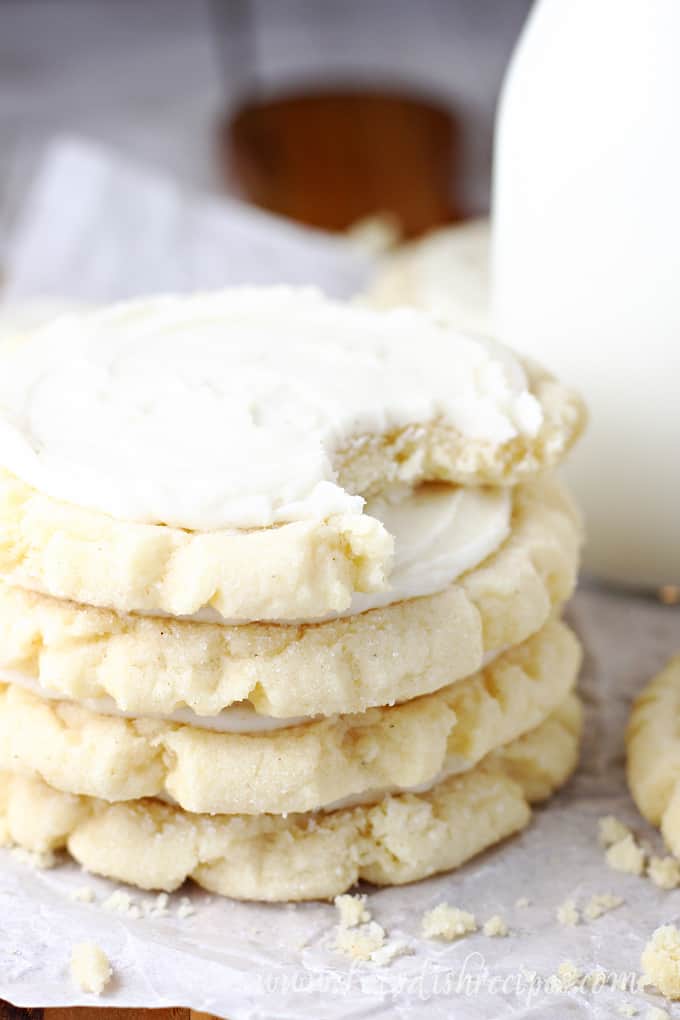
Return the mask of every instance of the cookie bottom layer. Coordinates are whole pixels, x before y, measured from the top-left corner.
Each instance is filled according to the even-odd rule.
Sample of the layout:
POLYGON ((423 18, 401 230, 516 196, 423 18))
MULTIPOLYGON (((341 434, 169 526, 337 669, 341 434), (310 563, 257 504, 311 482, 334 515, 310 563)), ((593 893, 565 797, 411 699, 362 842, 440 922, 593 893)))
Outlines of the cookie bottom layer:
POLYGON ((212 892, 244 900, 287 901, 334 897, 362 879, 378 885, 399 885, 457 867, 476 854, 525 827, 530 819, 530 802, 543 800, 565 782, 577 763, 582 711, 578 699, 572 694, 541 726, 488 756, 470 772, 444 780, 426 793, 389 796, 376 804, 324 813, 282 816, 195 815, 153 799, 111 805, 103 800, 59 793, 39 780, 0 773, 0 839, 36 851, 65 848, 89 871, 146 889, 176 890, 188 877, 212 892))

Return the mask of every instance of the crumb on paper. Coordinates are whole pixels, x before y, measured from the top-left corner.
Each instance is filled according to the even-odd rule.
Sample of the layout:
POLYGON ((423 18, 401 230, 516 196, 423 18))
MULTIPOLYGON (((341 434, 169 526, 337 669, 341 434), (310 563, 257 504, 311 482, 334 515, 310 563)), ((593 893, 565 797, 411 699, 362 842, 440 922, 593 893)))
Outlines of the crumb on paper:
POLYGON ((363 961, 370 960, 375 952, 385 945, 385 930, 373 920, 357 927, 349 928, 341 925, 337 928, 334 946, 342 954, 354 960, 363 961))
POLYGON ((387 965, 397 958, 408 955, 413 955, 415 951, 405 940, 394 940, 384 944, 372 952, 370 956, 370 961, 380 966, 387 965))
POLYGON ((662 889, 669 890, 676 888, 680 883, 680 863, 675 857, 669 856, 662 857, 652 856, 648 864, 647 871, 648 876, 655 885, 662 889))
POLYGON ((680 931, 675 925, 663 925, 655 930, 643 950, 641 961, 645 985, 653 985, 665 996, 671 999, 680 998, 680 931))
POLYGON ((71 900, 75 902, 88 903, 93 903, 96 898, 94 890, 88 886, 81 886, 71 891, 69 895, 71 900))
POLYGON ((195 914, 195 910, 191 902, 188 897, 182 897, 176 911, 176 916, 180 919, 184 919, 192 916, 195 914))
POLYGON ((617 1008, 617 1012, 622 1016, 631 1018, 638 1016, 638 1011, 636 1007, 631 1004, 627 1003, 622 1003, 617 1008))
POLYGON ((488 937, 506 937, 509 933, 509 928, 504 918, 501 915, 497 914, 490 917, 484 924, 482 930, 484 935, 488 937))
POLYGON ((104 952, 97 944, 89 942, 74 945, 71 953, 70 972, 74 984, 82 991, 99 996, 110 980, 112 975, 112 969, 108 958, 104 952))
POLYGON ((168 912, 168 907, 169 897, 167 892, 160 892, 151 903, 145 903, 142 908, 144 916, 153 918, 167 916, 168 912))
POLYGON ((624 898, 611 893, 602 893, 591 896, 583 911, 585 917, 589 920, 595 920, 624 904, 624 898))
POLYGON ((574 986, 583 976, 572 960, 567 960, 560 964, 557 973, 559 978, 562 983, 562 987, 566 990, 574 986))
POLYGON ((448 941, 453 941, 477 930, 477 923, 474 915, 458 908, 452 907, 445 903, 442 903, 424 914, 422 918, 422 935, 426 938, 436 938, 448 941))
POLYGON ((606 848, 626 838, 626 836, 631 835, 631 829, 613 815, 601 816, 598 822, 599 843, 606 848))
POLYGON ((553 992, 567 991, 572 988, 581 980, 583 976, 581 972, 571 960, 567 960, 562 962, 559 966, 556 974, 551 976, 548 980, 548 985, 553 992))
POLYGON ((531 903, 530 899, 526 897, 519 897, 515 902, 515 907, 520 908, 520 909, 530 907, 531 903))
POLYGON ((39 850, 28 850, 22 847, 16 846, 11 849, 12 856, 17 860, 37 870, 45 870, 53 868, 57 862, 57 856, 50 850, 37 851, 39 850))
POLYGON ((103 909, 133 919, 137 919, 142 916, 142 912, 135 900, 130 894, 121 889, 117 889, 107 899, 102 902, 103 909))
POLYGON ((570 898, 566 900, 557 908, 556 915, 558 922, 564 926, 577 926, 580 922, 580 914, 577 908, 574 900, 570 898))
POLYGON ((339 915, 339 923, 342 928, 351 928, 356 927, 371 920, 371 915, 366 905, 367 898, 366 895, 359 895, 343 894, 335 897, 334 903, 339 915))
POLYGON ((633 875, 642 875, 645 867, 645 853, 642 847, 638 845, 632 833, 629 832, 624 838, 610 845, 606 852, 606 859, 608 866, 614 870, 633 875))

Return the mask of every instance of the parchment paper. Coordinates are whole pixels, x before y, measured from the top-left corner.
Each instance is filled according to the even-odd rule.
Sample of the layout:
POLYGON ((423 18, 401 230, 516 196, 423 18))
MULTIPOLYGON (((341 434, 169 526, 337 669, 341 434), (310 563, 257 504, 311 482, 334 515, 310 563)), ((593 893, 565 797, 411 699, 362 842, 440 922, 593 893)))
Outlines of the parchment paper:
POLYGON ((9 303, 49 296, 104 303, 156 292, 183 292, 244 284, 314 284, 335 297, 350 297, 365 284, 371 269, 371 260, 345 238, 302 227, 234 200, 196 194, 167 178, 111 151, 78 138, 58 138, 50 144, 37 168, 12 238, 8 241, 4 297, 9 303))
MULTIPOLYGON (((105 910, 102 903, 117 886, 85 875, 65 858, 52 870, 37 871, 8 851, 0 851, 0 997, 25 1007, 93 1004, 142 1007, 185 1006, 237 1020, 286 1020, 290 1018, 460 1018, 615 1017, 626 1002, 642 1011, 661 998, 632 991, 644 943, 658 924, 680 920, 680 890, 665 893, 646 880, 609 871, 597 839, 597 819, 614 812, 660 851, 660 838, 641 821, 628 795, 623 772, 623 734, 631 697, 680 646, 680 609, 664 607, 647 598, 582 587, 567 614, 586 645, 581 688, 588 709, 581 769, 564 791, 536 813, 528 830, 450 874, 407 887, 368 891, 372 915, 387 931, 388 944, 403 942, 410 952, 385 966, 352 963, 332 948, 337 913, 331 905, 263 906, 220 900, 190 886, 170 898, 166 914, 135 919, 105 910), (512 929, 509 938, 491 939, 478 932, 450 945, 420 938, 422 912, 443 901, 473 912, 480 923, 495 913, 502 914, 512 929), (84 939, 100 943, 112 961, 115 978, 99 1001, 74 989, 67 972, 71 946, 84 939), (558 924, 555 910, 568 897, 582 907, 591 895, 606 892, 624 896, 625 905, 598 920, 570 928, 558 924), (608 977, 599 993, 582 986, 560 993, 544 984, 567 959, 586 974, 601 966, 608 977), (96 903, 73 902, 72 893, 85 885, 95 890, 96 903), (181 920, 176 911, 183 895, 190 897, 195 913, 181 920)), ((170 289, 177 284, 169 261, 139 258, 134 249, 125 262, 122 226, 115 242, 105 238, 112 211, 121 212, 120 193, 109 202, 108 213, 91 201, 88 220, 58 217, 65 189, 71 188, 64 168, 75 154, 61 150, 55 171, 43 171, 37 203, 27 210, 15 249, 19 260, 9 273, 14 298, 45 292, 95 301, 132 292, 131 276, 144 289, 170 289), (54 260, 66 241, 40 246, 49 222, 71 234, 74 255, 68 263, 70 276, 54 260), (84 268, 82 240, 94 222, 98 228, 90 252, 102 271, 90 276, 87 288, 78 286, 73 271, 84 268)), ((324 236, 295 237, 306 263, 297 276, 324 285, 324 272, 337 293, 350 291, 366 270, 361 258, 342 248, 339 268, 314 258, 324 236)), ((170 229, 166 218, 174 200, 162 215, 149 216, 149 250, 159 253, 159 235, 170 245, 188 232, 181 216, 170 229)), ((95 181, 120 181, 121 166, 97 155, 86 175, 81 151, 75 153, 82 181, 96 194, 95 181)), ((142 200, 139 181, 122 170, 128 192, 123 204, 155 206, 156 183, 142 200)), ((190 218, 190 233, 203 253, 204 220, 190 218)), ((152 904, 155 897, 130 891, 139 905, 152 904)), ((188 274, 185 282, 208 287, 209 280, 188 274)), ((261 251, 276 250, 276 227, 261 251)), ((276 259, 270 265, 273 274, 286 265, 276 259)), ((192 266, 204 266, 202 253, 192 266)))

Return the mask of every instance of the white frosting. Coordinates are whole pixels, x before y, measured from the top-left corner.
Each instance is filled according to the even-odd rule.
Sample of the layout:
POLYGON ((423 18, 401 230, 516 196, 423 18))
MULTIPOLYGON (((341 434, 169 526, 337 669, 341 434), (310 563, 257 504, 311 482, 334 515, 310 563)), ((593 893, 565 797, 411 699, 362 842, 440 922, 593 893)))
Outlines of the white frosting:
MULTIPOLYGON (((247 701, 231 705, 216 716, 200 716, 188 708, 180 708, 169 714, 147 715, 144 718, 176 723, 223 733, 259 733, 283 729, 312 721, 314 717, 300 717, 278 718, 260 714, 247 701)), ((72 699, 57 691, 44 687, 36 680, 17 671, 4 669, 0 671, 0 682, 19 686, 46 699, 64 702, 74 702, 72 699)), ((78 704, 94 712, 126 719, 139 719, 139 714, 126 712, 119 709, 112 697, 78 699, 78 704)))
POLYGON ((0 380, 0 464, 32 486, 53 497, 130 521, 168 524, 195 530, 256 527, 298 519, 322 519, 334 513, 361 513, 363 502, 337 485, 332 455, 355 437, 442 419, 468 437, 500 443, 520 434, 536 434, 543 416, 519 365, 504 349, 459 333, 412 309, 384 312, 334 303, 309 290, 245 288, 187 298, 164 297, 59 317, 4 355, 0 380))
POLYGON ((389 579, 389 590, 372 593, 355 593, 349 610, 341 615, 350 615, 393 603, 443 591, 465 572, 477 566, 505 540, 510 532, 512 497, 508 489, 457 488, 437 483, 423 485, 399 499, 376 498, 367 504, 367 512, 381 520, 395 539, 394 565, 389 579))
MULTIPOLYGON (((429 483, 410 491, 396 491, 389 497, 368 501, 366 511, 383 522, 395 541, 394 561, 387 590, 371 593, 355 593, 348 608, 341 613, 331 613, 313 620, 278 620, 273 623, 312 623, 344 618, 398 602, 443 591, 464 573, 478 565, 507 539, 511 528, 512 497, 509 489, 456 488, 443 484, 429 483)), ((240 621, 226 619, 210 606, 180 619, 192 621, 234 625, 240 621)))
POLYGON ((429 792, 439 783, 450 776, 465 770, 470 767, 469 763, 459 763, 458 765, 447 768, 441 771, 431 779, 423 783, 408 787, 391 786, 373 790, 339 799, 318 809, 324 813, 378 802, 389 796, 401 794, 421 794, 429 792))

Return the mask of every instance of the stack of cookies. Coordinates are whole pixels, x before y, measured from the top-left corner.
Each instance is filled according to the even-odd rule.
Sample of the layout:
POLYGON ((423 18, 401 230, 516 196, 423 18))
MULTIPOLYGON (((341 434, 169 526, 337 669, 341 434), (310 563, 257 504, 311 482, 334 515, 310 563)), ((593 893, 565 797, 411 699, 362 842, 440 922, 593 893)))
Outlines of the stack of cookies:
POLYGON ((455 332, 414 310, 377 311, 334 303, 309 290, 247 288, 186 298, 159 298, 59 317, 4 353, 0 386, 0 839, 37 852, 65 847, 87 870, 148 889, 174 890, 188 878, 217 893, 244 899, 293 900, 335 896, 362 879, 381 885, 404 883, 454 867, 528 824, 531 803, 545 799, 566 780, 577 760, 581 708, 574 692, 580 657, 579 643, 558 617, 575 584, 580 538, 579 517, 552 471, 581 431, 584 410, 576 397, 535 366, 524 366, 505 349, 455 332))

